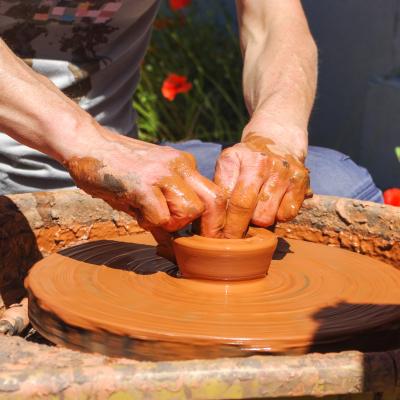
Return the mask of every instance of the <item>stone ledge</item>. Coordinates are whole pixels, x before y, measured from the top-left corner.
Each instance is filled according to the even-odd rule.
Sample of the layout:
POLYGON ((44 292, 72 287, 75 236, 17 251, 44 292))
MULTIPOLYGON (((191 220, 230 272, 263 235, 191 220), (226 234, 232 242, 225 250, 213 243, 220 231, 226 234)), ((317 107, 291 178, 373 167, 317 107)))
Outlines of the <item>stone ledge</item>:
POLYGON ((313 396, 317 397, 329 395, 353 394, 396 391, 396 384, 399 380, 398 372, 400 368, 400 352, 374 353, 347 352, 324 354, 312 354, 301 356, 255 356, 247 358, 239 358, 152 363, 121 359, 113 359, 93 354, 85 354, 69 350, 29 343, 19 338, 0 337, 0 399, 41 398, 53 398, 72 399, 81 398, 128 399, 237 399, 313 396))

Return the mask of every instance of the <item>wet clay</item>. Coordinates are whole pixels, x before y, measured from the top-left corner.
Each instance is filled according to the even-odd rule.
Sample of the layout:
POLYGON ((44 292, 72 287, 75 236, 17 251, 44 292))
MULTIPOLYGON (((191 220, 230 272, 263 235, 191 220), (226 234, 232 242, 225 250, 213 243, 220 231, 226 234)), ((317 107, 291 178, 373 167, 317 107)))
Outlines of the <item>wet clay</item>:
POLYGON ((277 244, 277 238, 275 234, 264 229, 250 228, 245 239, 224 239, 208 238, 196 235, 177 238, 173 241, 173 247, 179 269, 184 278, 188 278, 232 281, 233 280, 241 280, 261 278, 266 275, 274 252, 277 244))
POLYGON ((181 359, 247 355, 257 353, 287 354, 314 351, 329 351, 337 344, 339 350, 350 348, 359 349, 363 342, 372 351, 379 345, 390 346, 390 340, 384 336, 390 333, 398 340, 398 325, 400 321, 400 271, 379 261, 342 249, 296 240, 288 240, 285 250, 280 242, 266 278, 240 282, 221 282, 184 279, 176 277, 177 269, 171 262, 156 256, 150 235, 136 235, 119 241, 97 241, 81 245, 43 259, 32 268, 26 281, 30 301, 29 305, 30 319, 36 329, 49 340, 73 348, 141 359, 181 359))

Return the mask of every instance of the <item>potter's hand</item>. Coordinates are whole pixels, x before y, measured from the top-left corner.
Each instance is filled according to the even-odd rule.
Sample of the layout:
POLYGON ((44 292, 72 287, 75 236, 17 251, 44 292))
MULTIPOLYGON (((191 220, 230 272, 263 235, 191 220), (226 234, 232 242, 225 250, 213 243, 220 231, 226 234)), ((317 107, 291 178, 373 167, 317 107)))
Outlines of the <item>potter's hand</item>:
POLYGON ((180 229, 202 215, 201 228, 203 235, 212 237, 219 233, 224 223, 226 202, 221 191, 215 184, 198 173, 193 155, 170 148, 147 143, 112 133, 94 123, 99 134, 90 148, 76 153, 69 151, 73 156, 65 160, 64 164, 78 186, 93 196, 102 198, 114 208, 135 216, 142 227, 152 231, 156 228, 172 232, 180 229))
POLYGON ((228 204, 226 222, 223 233, 226 238, 239 238, 243 236, 250 222, 261 227, 268 227, 276 221, 288 221, 296 216, 309 189, 309 179, 308 172, 301 161, 284 147, 277 145, 269 138, 255 133, 248 133, 242 141, 234 146, 223 151, 217 163, 215 179, 216 184, 223 189, 228 198, 228 204))

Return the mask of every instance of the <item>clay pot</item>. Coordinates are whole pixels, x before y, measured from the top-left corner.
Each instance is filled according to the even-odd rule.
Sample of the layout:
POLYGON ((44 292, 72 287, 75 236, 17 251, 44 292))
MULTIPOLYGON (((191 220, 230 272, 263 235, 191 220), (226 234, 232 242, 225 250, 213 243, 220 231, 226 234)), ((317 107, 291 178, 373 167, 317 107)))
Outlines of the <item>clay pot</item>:
POLYGON ((196 235, 192 236, 176 238, 173 243, 174 250, 178 266, 182 275, 186 278, 217 280, 246 280, 260 278, 264 277, 267 273, 273 254, 277 245, 277 239, 276 235, 264 229, 254 228, 250 228, 245 239, 218 239, 208 238, 196 235))

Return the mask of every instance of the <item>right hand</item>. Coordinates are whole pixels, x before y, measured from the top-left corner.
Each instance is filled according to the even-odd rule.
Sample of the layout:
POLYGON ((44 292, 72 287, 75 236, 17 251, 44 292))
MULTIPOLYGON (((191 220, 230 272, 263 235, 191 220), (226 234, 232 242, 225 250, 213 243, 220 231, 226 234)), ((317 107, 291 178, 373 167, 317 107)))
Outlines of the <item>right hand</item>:
POLYGON ((210 237, 220 236, 225 220, 226 201, 221 189, 204 177, 197 171, 194 157, 190 154, 167 147, 147 143, 113 133, 101 127, 94 122, 96 130, 100 133, 96 138, 91 140, 90 146, 84 146, 74 151, 68 150, 64 163, 78 187, 95 197, 102 198, 114 208, 125 212, 136 217, 140 225, 146 229, 152 231, 159 229, 170 232, 177 231, 201 216, 201 234, 210 237))
POLYGON ((246 232, 250 222, 261 227, 269 227, 277 221, 285 222, 295 218, 305 198, 310 196, 312 192, 309 187, 309 174, 304 165, 303 160, 299 158, 287 148, 277 143, 268 137, 257 133, 250 133, 241 142, 225 150, 217 162, 215 178, 215 182, 226 194, 228 201, 228 205, 226 213, 226 221, 223 232, 225 238, 241 238, 246 232))

